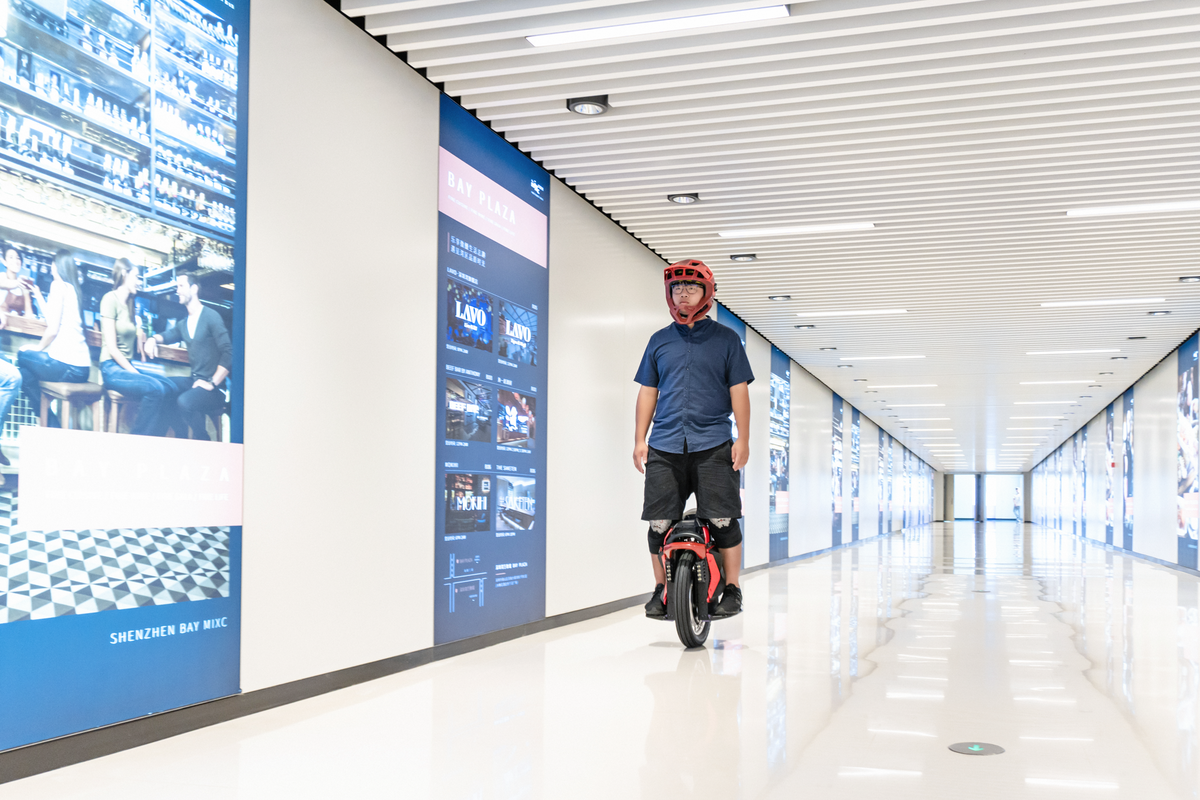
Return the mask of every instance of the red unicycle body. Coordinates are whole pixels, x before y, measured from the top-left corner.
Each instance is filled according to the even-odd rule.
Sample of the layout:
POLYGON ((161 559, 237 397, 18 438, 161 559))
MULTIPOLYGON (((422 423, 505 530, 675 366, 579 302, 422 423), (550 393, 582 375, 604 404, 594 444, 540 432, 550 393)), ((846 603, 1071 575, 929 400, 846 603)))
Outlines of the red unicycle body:
POLYGON ((724 571, 719 552, 711 535, 709 521, 697 518, 692 512, 669 528, 659 553, 665 572, 664 598, 667 620, 673 620, 680 640, 687 648, 701 647, 706 640, 716 604, 720 601, 725 585, 724 571))

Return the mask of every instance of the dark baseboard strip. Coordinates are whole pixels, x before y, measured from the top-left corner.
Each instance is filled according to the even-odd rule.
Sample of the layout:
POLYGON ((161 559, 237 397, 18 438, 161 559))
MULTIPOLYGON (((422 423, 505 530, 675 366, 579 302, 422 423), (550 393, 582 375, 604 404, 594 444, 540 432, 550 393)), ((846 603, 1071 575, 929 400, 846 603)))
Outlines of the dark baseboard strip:
MULTIPOLYGON (((523 625, 279 685, 169 711, 10 750, 0 753, 0 784, 98 758, 398 673, 420 666, 489 647, 537 633, 593 619, 645 603, 650 598, 647 593, 543 619, 523 625)), ((821 556, 836 550, 862 545, 875 540, 878 536, 743 569, 743 575, 821 556)))

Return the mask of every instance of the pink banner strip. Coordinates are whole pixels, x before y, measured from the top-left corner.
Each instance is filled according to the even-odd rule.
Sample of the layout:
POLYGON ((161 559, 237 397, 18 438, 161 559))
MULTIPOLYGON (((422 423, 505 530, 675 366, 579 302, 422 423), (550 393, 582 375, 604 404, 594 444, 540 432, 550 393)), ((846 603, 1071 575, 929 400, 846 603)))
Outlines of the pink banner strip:
POLYGON ((21 428, 18 520, 20 530, 64 530, 218 526, 242 525, 243 445, 144 436, 98 433, 27 426, 21 428))
POLYGON ((512 250, 543 267, 547 267, 548 229, 548 217, 526 202, 443 148, 439 148, 439 211, 503 246, 512 250))

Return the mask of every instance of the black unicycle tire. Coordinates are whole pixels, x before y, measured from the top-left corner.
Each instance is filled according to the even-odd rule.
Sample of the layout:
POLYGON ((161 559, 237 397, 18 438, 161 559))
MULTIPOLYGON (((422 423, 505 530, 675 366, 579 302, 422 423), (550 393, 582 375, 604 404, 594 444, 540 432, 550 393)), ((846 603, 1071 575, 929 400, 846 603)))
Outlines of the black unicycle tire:
POLYGON ((710 622, 697 620, 697 607, 695 571, 696 557, 694 553, 686 551, 681 553, 674 567, 669 597, 678 637, 686 648, 697 648, 703 646, 709 632, 710 622))

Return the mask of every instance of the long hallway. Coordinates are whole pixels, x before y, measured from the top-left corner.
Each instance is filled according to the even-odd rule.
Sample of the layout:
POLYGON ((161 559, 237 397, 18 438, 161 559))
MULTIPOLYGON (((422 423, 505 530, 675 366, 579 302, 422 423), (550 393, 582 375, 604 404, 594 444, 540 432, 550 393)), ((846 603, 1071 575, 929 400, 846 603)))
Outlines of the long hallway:
POLYGON ((1197 578, 1074 537, 1006 522, 937 524, 745 576, 746 613, 715 625, 705 650, 683 651, 670 624, 650 622, 634 609, 536 635, 4 786, 5 800, 188 798, 612 798, 835 798, 1194 797, 1197 790, 1197 694, 1200 684, 1197 578), (957 742, 997 743, 1006 752, 988 758, 955 754, 947 748, 957 742))

